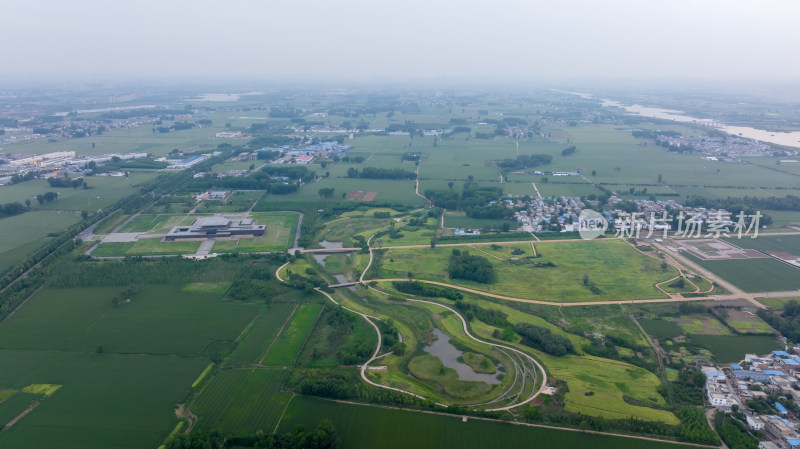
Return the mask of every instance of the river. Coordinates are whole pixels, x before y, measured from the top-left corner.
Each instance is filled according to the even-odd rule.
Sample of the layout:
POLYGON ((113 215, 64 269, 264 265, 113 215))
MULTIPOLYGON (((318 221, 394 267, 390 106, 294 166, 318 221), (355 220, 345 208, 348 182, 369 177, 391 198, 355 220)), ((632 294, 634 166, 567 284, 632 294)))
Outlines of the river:
POLYGON ((689 123, 706 125, 725 132, 729 134, 790 147, 800 148, 800 132, 776 132, 741 126, 729 126, 712 119, 702 119, 686 115, 681 111, 645 106, 637 104, 629 106, 613 100, 599 98, 592 95, 578 92, 560 92, 579 96, 583 98, 601 100, 603 107, 618 107, 628 113, 683 123, 689 123))

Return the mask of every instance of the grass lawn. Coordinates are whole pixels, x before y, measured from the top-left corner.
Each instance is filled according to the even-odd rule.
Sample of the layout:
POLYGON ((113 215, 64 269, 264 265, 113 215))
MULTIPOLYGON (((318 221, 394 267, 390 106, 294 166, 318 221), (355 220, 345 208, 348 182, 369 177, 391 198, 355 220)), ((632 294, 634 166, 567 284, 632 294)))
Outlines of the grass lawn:
POLYGON ((456 447, 464 449, 481 449, 493 447, 530 447, 534 444, 551 449, 569 449, 590 445, 596 449, 632 449, 645 448, 656 449, 677 448, 674 444, 599 435, 593 435, 565 430, 528 427, 469 418, 465 424, 459 416, 432 415, 419 412, 352 404, 341 404, 321 399, 297 396, 289 403, 278 428, 279 432, 290 432, 298 425, 303 425, 308 429, 316 427, 323 418, 331 420, 342 439, 342 447, 357 449, 377 448, 394 449, 416 448, 421 449, 437 449, 445 447, 456 447))
MULTIPOLYGON (((658 261, 637 252, 624 242, 610 239, 578 242, 540 242, 535 244, 539 258, 512 260, 501 260, 505 256, 493 254, 490 245, 480 245, 480 251, 463 247, 472 254, 486 257, 493 266, 498 279, 496 283, 485 284, 457 279, 450 279, 447 275, 447 265, 452 248, 389 249, 383 256, 379 275, 383 278, 394 278, 405 277, 411 271, 415 278, 442 281, 496 294, 529 299, 572 302, 653 298, 661 298, 665 295, 655 288, 654 284, 673 277, 676 273, 672 267, 662 270, 658 261), (584 285, 583 280, 585 273, 601 292, 595 295, 584 285), (555 266, 546 266, 549 262, 555 266)), ((520 251, 532 252, 529 244, 518 244, 520 251)), ((511 251, 515 245, 500 245, 506 250, 511 251)))
POLYGON ((157 238, 151 238, 149 239, 140 239, 135 242, 109 242, 101 243, 91 254, 96 257, 108 257, 131 256, 187 254, 192 254, 196 253, 202 242, 198 241, 185 241, 163 242, 157 238))
POLYGON ((118 232, 160 233, 166 233, 176 226, 187 226, 200 217, 195 215, 181 214, 174 215, 172 214, 159 214, 155 215, 149 214, 143 214, 135 217, 118 232))
POLYGON ((250 252, 273 251, 283 251, 293 246, 298 222, 300 216, 295 212, 258 212, 251 215, 256 223, 266 226, 265 235, 258 237, 244 237, 238 239, 238 244, 232 243, 236 240, 222 240, 215 242, 212 252, 250 252))

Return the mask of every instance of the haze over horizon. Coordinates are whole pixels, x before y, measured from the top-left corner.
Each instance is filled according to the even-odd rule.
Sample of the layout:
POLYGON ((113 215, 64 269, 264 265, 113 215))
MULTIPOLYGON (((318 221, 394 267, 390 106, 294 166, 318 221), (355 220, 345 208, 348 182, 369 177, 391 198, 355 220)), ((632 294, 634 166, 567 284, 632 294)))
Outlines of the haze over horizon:
POLYGON ((800 60, 794 57, 800 42, 800 31, 795 22, 800 15, 800 2, 786 0, 762 1, 680 0, 663 5, 632 0, 541 2, 503 0, 499 2, 414 0, 393 6, 362 0, 325 1, 315 0, 275 3, 240 0, 225 2, 175 0, 168 2, 149 0, 119 4, 95 0, 67 2, 41 1, 5 4, 0 37, 6 44, 2 78, 8 81, 33 80, 124 79, 170 77, 250 79, 375 81, 380 80, 598 80, 693 80, 711 82, 792 82, 800 77, 800 60))

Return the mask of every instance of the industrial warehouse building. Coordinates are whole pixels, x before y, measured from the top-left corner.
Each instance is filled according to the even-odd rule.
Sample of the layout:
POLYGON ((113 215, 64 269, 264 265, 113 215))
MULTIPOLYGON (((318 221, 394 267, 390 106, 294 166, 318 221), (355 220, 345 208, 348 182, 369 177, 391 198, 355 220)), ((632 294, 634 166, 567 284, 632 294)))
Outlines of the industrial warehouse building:
POLYGON ((165 241, 171 241, 189 239, 222 238, 240 236, 256 237, 264 235, 266 227, 262 225, 255 224, 252 219, 231 219, 223 217, 203 217, 195 219, 189 226, 177 226, 171 229, 164 238, 165 241))

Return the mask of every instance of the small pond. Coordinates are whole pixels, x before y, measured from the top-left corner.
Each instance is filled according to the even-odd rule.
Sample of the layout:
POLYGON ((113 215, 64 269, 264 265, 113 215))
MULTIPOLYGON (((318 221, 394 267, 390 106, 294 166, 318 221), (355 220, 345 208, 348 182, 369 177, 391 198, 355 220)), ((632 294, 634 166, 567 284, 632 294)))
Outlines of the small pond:
POLYGON ((494 385, 500 384, 501 380, 497 378, 500 373, 490 374, 476 373, 469 365, 457 359, 462 356, 463 352, 459 350, 449 342, 450 338, 436 327, 433 332, 437 338, 431 345, 424 348, 425 352, 439 357, 445 367, 453 369, 457 372, 457 376, 460 380, 469 381, 479 381, 494 385))

